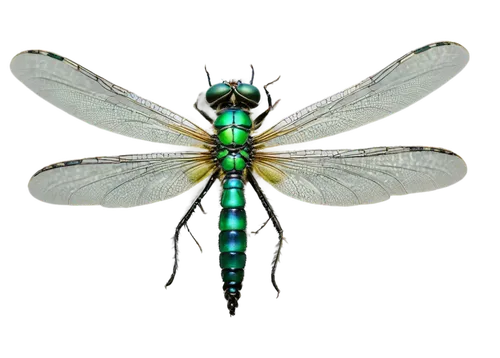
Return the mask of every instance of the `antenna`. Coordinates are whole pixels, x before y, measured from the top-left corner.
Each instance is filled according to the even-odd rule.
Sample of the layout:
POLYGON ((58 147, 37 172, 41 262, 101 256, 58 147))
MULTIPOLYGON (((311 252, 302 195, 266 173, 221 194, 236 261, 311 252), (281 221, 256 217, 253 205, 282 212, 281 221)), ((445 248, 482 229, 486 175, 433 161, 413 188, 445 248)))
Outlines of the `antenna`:
POLYGON ((255 64, 252 64, 248 65, 248 80, 251 84, 255 85, 253 84, 257 83, 257 71, 255 68, 255 64))
POLYGON ((206 86, 207 84, 207 88, 214 84, 214 76, 213 76, 209 66, 208 65, 203 65, 202 64, 201 69, 203 72, 203 78, 205 81, 206 86))

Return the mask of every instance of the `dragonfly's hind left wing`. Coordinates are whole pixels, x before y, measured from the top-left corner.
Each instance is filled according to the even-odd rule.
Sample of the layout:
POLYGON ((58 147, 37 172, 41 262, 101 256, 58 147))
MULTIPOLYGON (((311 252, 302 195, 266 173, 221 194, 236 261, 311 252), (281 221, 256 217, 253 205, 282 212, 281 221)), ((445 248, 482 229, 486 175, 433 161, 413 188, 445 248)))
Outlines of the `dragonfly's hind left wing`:
POLYGON ((113 132, 132 137, 150 141, 170 144, 203 147, 212 145, 212 138, 208 133, 191 122, 167 109, 162 107, 110 82, 71 60, 53 53, 39 50, 30 50, 19 54, 12 59, 11 66, 12 72, 19 80, 38 95, 62 110, 88 123, 113 132))
POLYGON ((353 150, 311 150, 287 152, 257 152, 253 164, 255 171, 278 190, 288 196, 310 203, 339 206, 348 206, 380 202, 386 200, 392 195, 400 195, 428 191, 445 187, 455 183, 464 177, 467 169, 465 163, 458 155, 444 149, 428 147, 378 147, 374 148, 353 150))
POLYGON ((46 167, 38 171, 31 179, 29 183, 29 189, 32 195, 42 201, 55 204, 72 205, 101 205, 105 207, 129 207, 147 204, 171 198, 189 189, 212 173, 216 167, 209 152, 177 152, 175 153, 162 153, 88 158, 57 163, 46 167))
POLYGON ((353 129, 385 117, 402 109, 416 102, 441 86, 462 70, 467 63, 469 58, 467 50, 459 44, 451 42, 439 42, 422 47, 403 56, 379 72, 356 85, 307 107, 280 121, 276 125, 254 137, 254 145, 258 148, 269 147, 309 141, 333 135, 353 129))

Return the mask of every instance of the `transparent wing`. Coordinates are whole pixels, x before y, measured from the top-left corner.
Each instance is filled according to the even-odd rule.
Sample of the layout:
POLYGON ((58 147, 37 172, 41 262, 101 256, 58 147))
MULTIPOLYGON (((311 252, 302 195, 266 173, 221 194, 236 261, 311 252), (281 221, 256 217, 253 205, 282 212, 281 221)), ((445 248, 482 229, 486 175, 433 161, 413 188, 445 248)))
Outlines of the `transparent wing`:
POLYGON ((216 168, 209 152, 178 152, 135 155, 127 155, 115 157, 100 157, 69 161, 53 164, 38 171, 31 179, 29 183, 29 190, 34 197, 42 201, 55 204, 74 205, 101 205, 105 207, 129 207, 147 204, 173 197, 189 189, 209 175, 216 168))
POLYGON ((258 174, 284 194, 300 200, 316 204, 347 206, 374 203, 386 200, 392 195, 400 195, 433 190, 451 185, 463 178, 466 173, 466 164, 458 155, 443 149, 427 147, 379 147, 375 148, 352 150, 320 150, 266 153, 258 152, 255 157, 253 167, 258 174))
POLYGON ((467 50, 459 44, 448 42, 440 42, 425 46, 407 54, 391 64, 373 76, 350 88, 307 107, 284 119, 268 130, 254 137, 254 142, 257 148, 269 147, 280 145, 310 141, 350 130, 385 117, 402 109, 416 102, 448 81, 464 68, 468 61, 469 57, 467 50))
POLYGON ((49 52, 38 50, 32 50, 21 53, 14 57, 11 63, 11 70, 18 79, 34 92, 57 107, 86 122, 107 130, 132 137, 155 142, 203 147, 213 143, 209 134, 186 119, 154 103, 140 97, 106 80, 74 62, 68 59, 49 52))

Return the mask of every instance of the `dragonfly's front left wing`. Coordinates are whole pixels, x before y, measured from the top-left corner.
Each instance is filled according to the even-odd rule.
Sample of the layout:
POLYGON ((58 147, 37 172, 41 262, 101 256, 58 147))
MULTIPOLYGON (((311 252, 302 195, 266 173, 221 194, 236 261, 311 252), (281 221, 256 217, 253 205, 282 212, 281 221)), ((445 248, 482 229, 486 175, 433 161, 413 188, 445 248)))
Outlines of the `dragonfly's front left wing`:
POLYGON ((11 63, 11 71, 25 85, 41 97, 66 112, 88 123, 113 132, 132 137, 150 141, 170 144, 202 147, 212 145, 213 141, 208 133, 186 119, 166 109, 106 80, 69 59, 50 52, 38 50, 32 50, 21 53, 14 57, 11 63))
POLYGON ((466 173, 466 164, 458 155, 443 149, 427 147, 379 147, 375 148, 352 150, 313 150, 286 152, 257 152, 253 164, 255 171, 278 190, 288 196, 310 203, 339 206, 348 206, 374 203, 386 200, 392 195, 400 195, 437 189, 451 185, 463 178, 466 173))
POLYGON ((405 55, 374 75, 354 86, 307 107, 284 119, 269 129, 259 134, 254 137, 254 145, 258 148, 268 147, 309 141, 333 135, 356 128, 385 117, 402 109, 416 102, 441 86, 462 70, 467 63, 469 58, 467 50, 459 44, 451 42, 439 42, 422 47, 405 55))
POLYGON ((32 195, 42 201, 55 204, 72 205, 101 205, 105 207, 129 207, 147 204, 173 197, 189 189, 213 172, 215 165, 209 152, 179 152, 175 153, 162 153, 89 158, 58 163, 48 166, 38 171, 31 179, 29 183, 29 189, 32 195))

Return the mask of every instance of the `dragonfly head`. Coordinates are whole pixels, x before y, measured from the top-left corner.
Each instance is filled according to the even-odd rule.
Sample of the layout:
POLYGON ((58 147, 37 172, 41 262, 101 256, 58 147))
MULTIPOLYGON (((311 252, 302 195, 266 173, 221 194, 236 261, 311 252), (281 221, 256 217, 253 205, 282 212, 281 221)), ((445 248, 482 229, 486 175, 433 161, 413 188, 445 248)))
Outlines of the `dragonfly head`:
POLYGON ((239 107, 249 110, 258 106, 261 97, 259 89, 251 84, 244 83, 240 80, 231 80, 229 81, 225 81, 214 85, 209 88, 206 93, 206 99, 212 109, 219 111, 229 107, 239 107))
POLYGON ((217 108, 222 104, 231 104, 235 106, 242 104, 251 109, 258 108, 261 102, 262 98, 259 87, 241 79, 235 78, 230 79, 213 85, 208 88, 205 93, 205 97, 210 106, 217 108))

